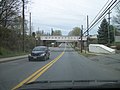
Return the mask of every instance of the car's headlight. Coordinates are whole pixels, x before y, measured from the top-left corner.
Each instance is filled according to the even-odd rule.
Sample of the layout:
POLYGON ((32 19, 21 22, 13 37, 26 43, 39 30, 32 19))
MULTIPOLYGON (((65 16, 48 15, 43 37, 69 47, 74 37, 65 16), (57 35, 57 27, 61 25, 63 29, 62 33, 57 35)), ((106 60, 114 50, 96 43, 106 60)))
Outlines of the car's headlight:
POLYGON ((30 56, 31 56, 31 54, 27 55, 30 56))
POLYGON ((39 56, 45 56, 45 53, 44 53, 39 56))

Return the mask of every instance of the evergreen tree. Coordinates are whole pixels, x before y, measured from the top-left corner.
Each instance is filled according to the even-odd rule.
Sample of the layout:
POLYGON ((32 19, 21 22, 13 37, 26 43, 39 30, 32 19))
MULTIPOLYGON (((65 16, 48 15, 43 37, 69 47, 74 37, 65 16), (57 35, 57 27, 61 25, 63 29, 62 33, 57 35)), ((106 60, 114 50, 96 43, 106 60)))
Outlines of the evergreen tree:
POLYGON ((102 23, 101 23, 99 28, 98 31, 98 43, 101 44, 107 44, 108 42, 108 25, 109 25, 106 19, 103 19, 102 23))
MULTIPOLYGON (((113 43, 114 41, 114 31, 115 27, 112 25, 110 25, 110 43, 113 43)), ((116 30, 115 29, 115 31, 116 31, 116 30)))

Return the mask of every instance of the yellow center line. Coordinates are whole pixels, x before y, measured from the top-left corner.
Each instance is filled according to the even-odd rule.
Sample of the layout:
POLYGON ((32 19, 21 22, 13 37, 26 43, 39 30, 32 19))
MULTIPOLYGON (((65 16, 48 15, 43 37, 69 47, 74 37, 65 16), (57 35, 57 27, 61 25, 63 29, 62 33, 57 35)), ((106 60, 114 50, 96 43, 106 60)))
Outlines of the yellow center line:
POLYGON ((23 84, 31 82, 35 80, 40 76, 52 66, 60 57, 63 57, 61 56, 65 53, 63 51, 60 55, 50 62, 35 72, 27 78, 26 79, 22 81, 17 85, 13 88, 10 90, 15 90, 22 86, 23 84))
POLYGON ((44 69, 34 77, 28 82, 27 83, 33 82, 34 81, 39 77, 45 72, 58 60, 59 60, 60 56, 61 58, 62 56, 64 53, 64 51, 61 55, 54 59, 54 62, 50 64, 44 69))

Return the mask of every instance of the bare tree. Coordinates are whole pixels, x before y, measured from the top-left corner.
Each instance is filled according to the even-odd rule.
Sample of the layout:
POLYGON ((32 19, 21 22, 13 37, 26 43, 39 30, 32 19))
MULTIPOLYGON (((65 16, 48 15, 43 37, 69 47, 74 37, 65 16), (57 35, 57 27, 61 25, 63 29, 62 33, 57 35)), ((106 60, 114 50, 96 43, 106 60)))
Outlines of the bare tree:
POLYGON ((68 35, 71 36, 80 36, 81 29, 78 27, 74 27, 72 31, 70 31, 68 35))
POLYGON ((21 8, 21 4, 20 0, 1 0, 0 3, 0 26, 7 27, 9 27, 12 23, 17 16, 18 18, 21 8))
POLYGON ((117 23, 115 24, 120 24, 120 2, 115 8, 116 12, 116 16, 113 17, 113 22, 117 23))

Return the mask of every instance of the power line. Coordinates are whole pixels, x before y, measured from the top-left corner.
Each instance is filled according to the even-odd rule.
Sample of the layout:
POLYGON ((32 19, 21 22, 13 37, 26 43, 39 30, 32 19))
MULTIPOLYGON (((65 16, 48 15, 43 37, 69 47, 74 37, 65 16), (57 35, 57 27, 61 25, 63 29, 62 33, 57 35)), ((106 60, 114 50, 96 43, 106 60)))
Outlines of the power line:
POLYGON ((95 23, 93 28, 92 26, 89 30, 89 31, 95 27, 98 23, 104 19, 107 14, 105 15, 100 19, 99 20, 96 24, 95 23))
MULTIPOLYGON (((100 18, 98 22, 94 24, 94 27, 91 27, 89 30, 89 31, 95 27, 99 22, 103 20, 108 13, 104 14, 106 15, 103 15, 101 19, 100 18)), ((120 1, 119 1, 109 10, 111 11, 114 7, 118 5, 119 2, 120 4, 120 1)))
POLYGON ((92 21, 91 23, 93 23, 98 16, 102 11, 108 3, 110 1, 108 0, 102 8, 95 17, 92 21))
POLYGON ((114 0, 112 0, 102 13, 100 15, 97 19, 89 28, 89 29, 94 26, 95 23, 99 21, 98 20, 104 16, 113 4, 114 4, 117 0, 113 2, 113 3, 111 2, 114 0), (112 3, 112 5, 110 4, 112 3))
POLYGON ((110 9, 110 11, 116 6, 120 3, 120 0, 110 9))
POLYGON ((83 34, 84 34, 90 29, 105 15, 107 11, 110 10, 111 7, 116 3, 117 0, 116 0, 113 2, 113 0, 108 4, 108 6, 105 8, 105 10, 101 13, 101 15, 95 20, 95 22, 91 24, 91 26, 83 34), (112 2, 113 2, 113 3, 112 2), (112 4, 111 4, 112 3, 112 4))

